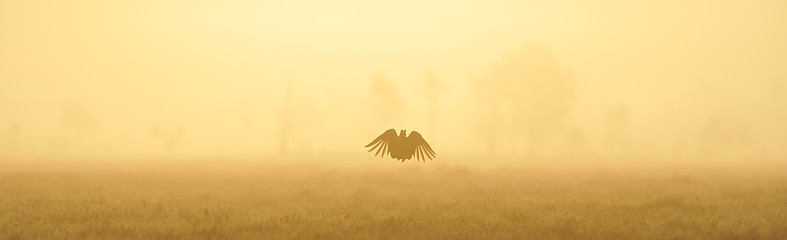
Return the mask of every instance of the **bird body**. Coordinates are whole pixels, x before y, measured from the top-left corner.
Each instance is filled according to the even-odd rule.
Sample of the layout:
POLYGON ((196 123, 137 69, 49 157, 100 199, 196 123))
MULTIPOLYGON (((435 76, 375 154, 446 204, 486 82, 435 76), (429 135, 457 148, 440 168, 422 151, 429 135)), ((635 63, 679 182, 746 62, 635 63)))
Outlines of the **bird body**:
POLYGON ((375 157, 381 152, 382 152, 381 158, 388 154, 393 158, 403 162, 415 156, 417 161, 435 158, 436 155, 429 145, 418 132, 412 130, 409 136, 406 135, 406 130, 401 130, 399 136, 394 129, 389 129, 367 145, 364 147, 373 147, 368 151, 370 152, 376 149, 375 157))

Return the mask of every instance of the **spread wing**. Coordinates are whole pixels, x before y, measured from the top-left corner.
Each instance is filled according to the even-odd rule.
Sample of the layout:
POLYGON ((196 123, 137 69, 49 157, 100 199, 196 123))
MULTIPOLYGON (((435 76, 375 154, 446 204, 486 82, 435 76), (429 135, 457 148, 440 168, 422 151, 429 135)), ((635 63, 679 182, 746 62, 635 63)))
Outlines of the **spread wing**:
POLYGON ((368 151, 370 152, 377 149, 375 156, 381 152, 383 153, 381 157, 383 157, 390 152, 388 148, 389 144, 398 137, 394 129, 389 129, 375 139, 365 147, 374 146, 368 151))
POLYGON ((436 157, 435 153, 427 142, 423 138, 418 132, 412 131, 408 137, 407 136, 407 141, 411 146, 415 146, 414 153, 417 160, 421 160, 425 161, 427 157, 431 160, 436 157))

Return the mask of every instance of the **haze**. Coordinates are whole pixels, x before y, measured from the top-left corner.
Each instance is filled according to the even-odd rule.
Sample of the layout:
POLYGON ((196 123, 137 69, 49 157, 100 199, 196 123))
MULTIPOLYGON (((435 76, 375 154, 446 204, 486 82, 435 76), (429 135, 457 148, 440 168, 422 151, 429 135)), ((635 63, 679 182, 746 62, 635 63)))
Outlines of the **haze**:
POLYGON ((0 1, 0 159, 108 160, 169 159, 184 161, 209 158, 232 159, 261 159, 272 154, 367 154, 361 147, 388 128, 420 131, 438 153, 438 162, 464 155, 509 157, 522 160, 552 158, 623 158, 710 161, 755 161, 787 157, 787 43, 787 1, 346 1, 75 1, 0 1))

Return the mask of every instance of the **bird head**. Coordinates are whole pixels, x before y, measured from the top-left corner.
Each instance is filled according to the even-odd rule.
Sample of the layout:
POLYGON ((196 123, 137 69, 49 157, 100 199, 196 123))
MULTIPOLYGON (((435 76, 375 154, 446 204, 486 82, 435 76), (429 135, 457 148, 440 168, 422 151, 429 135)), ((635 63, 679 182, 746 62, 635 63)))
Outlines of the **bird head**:
POLYGON ((400 133, 400 137, 402 137, 406 136, 406 130, 401 130, 400 133))

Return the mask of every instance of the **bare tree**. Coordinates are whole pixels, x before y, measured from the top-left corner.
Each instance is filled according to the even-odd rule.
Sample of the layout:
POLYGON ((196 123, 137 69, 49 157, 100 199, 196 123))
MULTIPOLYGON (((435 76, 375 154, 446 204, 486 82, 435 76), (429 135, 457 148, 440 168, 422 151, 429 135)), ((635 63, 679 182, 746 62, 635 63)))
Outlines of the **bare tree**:
POLYGON ((424 80, 424 96, 426 97, 428 106, 428 128, 431 135, 434 136, 435 134, 436 117, 438 109, 438 102, 440 98, 446 91, 446 87, 444 83, 439 79, 435 73, 431 72, 426 72, 424 80))
POLYGON ((294 93, 293 84, 292 80, 288 80, 285 84, 285 88, 284 105, 282 109, 281 120, 281 126, 279 140, 279 151, 283 153, 289 150, 289 143, 291 139, 292 131, 292 125, 294 110, 294 93))
POLYGON ((285 86, 285 93, 283 106, 281 110, 281 122, 279 136, 279 150, 281 153, 290 152, 296 150, 302 151, 307 150, 313 150, 319 143, 310 138, 300 137, 300 134, 309 132, 309 128, 313 127, 319 122, 320 116, 317 107, 308 96, 304 97, 296 94, 296 90, 293 81, 289 80, 285 86))
POLYGON ((579 158, 589 155, 589 150, 587 144, 588 140, 586 134, 582 128, 578 126, 574 126, 568 133, 567 140, 567 144, 568 146, 565 154, 572 158, 579 158))
MULTIPOLYGON (((787 122, 787 79, 783 78, 772 78, 769 89, 771 89, 770 96, 771 101, 775 104, 775 108, 773 112, 778 115, 774 116, 777 121, 787 122)), ((787 127, 783 126, 776 129, 778 135, 780 136, 778 140, 783 143, 787 143, 787 127)), ((779 154, 783 157, 787 157, 787 148, 781 148, 781 151, 777 154, 779 154)))
POLYGON ((185 136, 185 132, 182 126, 177 126, 173 127, 160 127, 151 129, 151 134, 156 137, 162 140, 165 148, 167 152, 168 157, 171 158, 175 157, 176 150, 180 145, 185 136))
POLYGON ((475 120, 480 139, 484 142, 486 154, 496 154, 496 141, 498 136, 497 132, 499 123, 499 119, 497 115, 498 109, 497 110, 498 97, 495 93, 495 89, 486 82, 472 74, 467 74, 467 79, 474 92, 474 99, 478 108, 475 120))
POLYGON ((525 134, 528 145, 528 151, 531 157, 535 157, 540 147, 547 137, 555 133, 562 127, 567 116, 573 99, 574 81, 570 70, 557 63, 548 47, 539 44, 529 43, 519 50, 506 55, 503 62, 493 67, 488 82, 498 98, 508 103, 514 123, 510 132, 514 135, 510 141, 516 143, 520 132, 525 134))
MULTIPOLYGON (((92 111, 82 101, 70 101, 65 104, 61 117, 61 122, 66 130, 68 130, 66 134, 66 142, 64 147, 66 151, 72 150, 75 148, 85 147, 83 140, 92 136, 97 129, 98 121, 92 111)), ((81 151, 79 154, 84 156, 87 151, 81 151)))
POLYGON ((250 116, 249 109, 250 101, 248 96, 243 96, 242 100, 240 112, 240 145, 242 157, 248 157, 249 151, 248 140, 249 142, 250 122, 250 116))
POLYGON ((404 104, 398 94, 398 90, 396 84, 383 73, 379 73, 373 77, 370 89, 370 94, 375 105, 380 122, 384 126, 390 126, 397 117, 404 109, 404 104))
POLYGON ((606 143, 609 154, 618 155, 623 154, 627 149, 627 132, 630 119, 630 112, 628 106, 624 104, 620 104, 612 107, 608 110, 606 118, 606 143))
POLYGON ((7 134, 8 141, 7 145, 5 144, 8 150, 9 151, 5 154, 9 154, 15 157, 19 157, 15 155, 17 155, 19 151, 20 145, 20 141, 22 133, 22 129, 20 125, 18 123, 14 123, 10 125, 6 131, 6 136, 7 134))
POLYGON ((86 105, 81 102, 77 101, 71 101, 66 104, 63 111, 62 116, 62 122, 66 128, 71 130, 78 134, 82 134, 87 135, 94 133, 97 127, 97 120, 96 118, 86 105))
POLYGON ((713 115, 708 117, 707 123, 700 130, 698 134, 701 141, 701 152, 704 157, 719 157, 728 156, 738 153, 746 147, 750 147, 750 131, 745 125, 729 120, 723 118, 717 115, 713 115))

